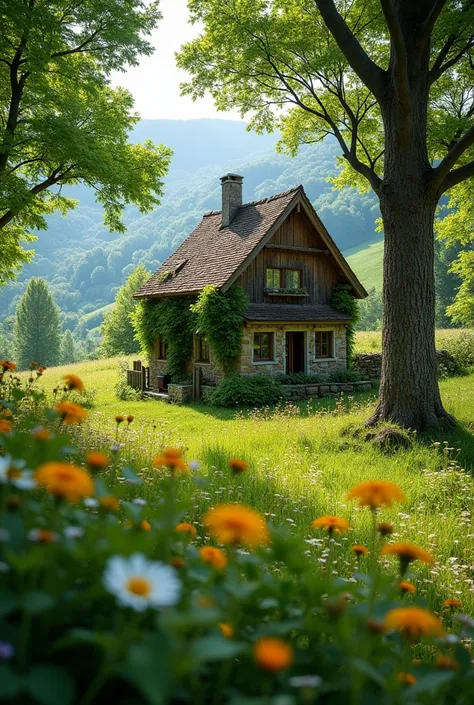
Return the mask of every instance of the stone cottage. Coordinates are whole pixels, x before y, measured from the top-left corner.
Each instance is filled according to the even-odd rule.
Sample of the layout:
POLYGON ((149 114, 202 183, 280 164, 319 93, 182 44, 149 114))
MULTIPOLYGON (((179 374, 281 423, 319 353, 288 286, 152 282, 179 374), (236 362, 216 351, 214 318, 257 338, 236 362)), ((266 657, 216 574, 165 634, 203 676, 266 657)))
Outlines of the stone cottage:
MULTIPOLYGON (((158 298, 196 295, 207 285, 215 285, 225 291, 235 283, 246 291, 250 302, 244 314, 242 352, 236 370, 240 374, 326 373, 337 367, 346 367, 346 328, 352 319, 330 306, 332 292, 337 283, 349 284, 354 298, 365 298, 367 293, 347 263, 315 211, 301 186, 259 201, 242 204, 242 176, 228 174, 222 177, 222 210, 206 213, 198 226, 136 294, 136 298, 158 298)), ((187 372, 200 375, 205 382, 217 383, 223 376, 223 372, 216 363, 204 337, 196 334, 187 372)), ((157 340, 150 364, 150 384, 166 370, 167 345, 163 340, 157 340)))

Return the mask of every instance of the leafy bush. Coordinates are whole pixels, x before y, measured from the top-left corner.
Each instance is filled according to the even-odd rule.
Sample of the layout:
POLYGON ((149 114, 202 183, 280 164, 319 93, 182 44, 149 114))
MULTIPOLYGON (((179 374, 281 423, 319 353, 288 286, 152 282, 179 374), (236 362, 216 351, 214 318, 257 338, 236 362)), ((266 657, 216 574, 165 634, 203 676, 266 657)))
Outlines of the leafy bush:
POLYGON ((224 407, 248 406, 259 407, 278 403, 282 399, 283 395, 281 386, 273 377, 265 375, 249 375, 245 376, 231 375, 223 380, 217 388, 209 397, 209 404, 224 407))
POLYGON ((142 399, 142 395, 140 391, 128 385, 125 377, 123 375, 117 382, 114 389, 116 397, 121 400, 126 401, 138 401, 142 399))
POLYGON ((331 371, 328 376, 327 381, 334 383, 352 383, 356 382, 361 381, 362 378, 359 372, 354 370, 341 368, 342 369, 336 369, 331 371))
POLYGON ((192 375, 173 375, 171 379, 171 383, 173 384, 186 385, 190 385, 194 382, 193 381, 192 375))
POLYGON ((359 318, 358 301, 351 295, 352 287, 346 284, 339 284, 334 287, 331 297, 331 306, 342 313, 346 314, 352 318, 352 323, 347 326, 346 331, 346 347, 347 361, 349 366, 351 365, 356 343, 356 326, 359 318))
POLYGON ((68 399, 74 403, 79 404, 85 408, 90 409, 94 408, 95 404, 95 398, 98 390, 92 389, 86 389, 81 392, 75 391, 68 393, 68 399))
POLYGON ((438 343, 438 347, 447 350, 454 358, 461 369, 465 371, 474 366, 474 330, 470 329, 461 329, 457 331, 451 331, 443 337, 440 333, 438 343))
MULTIPOLYGON (((271 705, 399 703, 405 705, 468 705, 474 701, 474 682, 470 648, 474 634, 474 623, 468 615, 455 614, 461 604, 455 599, 447 600, 437 615, 428 610, 410 580, 410 562, 432 562, 432 556, 420 547, 386 540, 391 525, 377 523, 382 507, 406 500, 400 489, 391 483, 366 482, 351 489, 347 498, 359 501, 373 521, 367 547, 342 543, 339 536, 352 528, 344 517, 320 516, 311 523, 325 559, 316 564, 304 539, 267 523, 265 516, 241 504, 217 504, 204 515, 197 527, 190 523, 191 512, 207 483, 205 475, 193 474, 179 449, 165 449, 138 474, 120 456, 132 417, 119 419, 111 457, 96 451, 83 457, 80 424, 73 435, 66 430, 88 414, 73 403, 51 410, 33 384, 16 381, 0 364, 0 529, 2 551, 0 577, 0 699, 12 705, 163 705, 207 703, 218 705, 271 705), (334 546, 347 546, 346 564, 353 567, 350 581, 337 574, 334 546), (157 490, 148 503, 138 496, 154 472, 157 490)), ((229 473, 235 473, 236 489, 252 466, 238 459, 229 460, 229 473)), ((341 512, 351 515, 346 503, 340 504, 341 512)))
POLYGON ((320 375, 312 374, 307 374, 302 372, 296 373, 275 375, 275 380, 281 384, 318 384, 323 382, 324 378, 320 375))

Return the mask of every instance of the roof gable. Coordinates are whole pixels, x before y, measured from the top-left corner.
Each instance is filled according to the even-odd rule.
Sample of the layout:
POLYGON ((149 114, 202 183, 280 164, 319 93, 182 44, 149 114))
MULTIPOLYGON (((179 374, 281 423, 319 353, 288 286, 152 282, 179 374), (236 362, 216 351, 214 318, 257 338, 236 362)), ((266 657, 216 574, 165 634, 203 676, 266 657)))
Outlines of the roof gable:
POLYGON ((225 290, 236 280, 258 253, 267 243, 295 206, 300 203, 335 260, 352 286, 358 297, 363 298, 367 293, 347 263, 314 210, 301 185, 290 190, 263 200, 245 204, 240 207, 229 226, 222 228, 221 211, 213 211, 206 214, 198 226, 157 271, 135 294, 136 298, 188 295, 198 292, 208 285, 215 285, 225 290))

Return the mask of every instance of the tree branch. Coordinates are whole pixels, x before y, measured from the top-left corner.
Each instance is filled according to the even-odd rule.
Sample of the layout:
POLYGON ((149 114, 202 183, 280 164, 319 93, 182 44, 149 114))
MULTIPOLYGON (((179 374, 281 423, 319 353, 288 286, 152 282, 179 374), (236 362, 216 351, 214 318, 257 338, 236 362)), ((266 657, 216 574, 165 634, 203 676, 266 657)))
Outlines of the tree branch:
POLYGON ((394 62, 395 83, 397 88, 398 96, 401 104, 410 108, 412 103, 408 72, 408 59, 406 46, 399 20, 395 12, 392 0, 380 0, 383 12, 389 31, 391 42, 392 53, 391 58, 394 62))
POLYGON ((422 27, 422 33, 425 38, 428 38, 431 34, 434 27, 444 7, 447 3, 447 0, 435 0, 433 7, 424 23, 422 27))
POLYGON ((439 194, 440 196, 447 191, 462 182, 469 178, 474 177, 474 159, 466 164, 454 170, 450 171, 442 182, 439 189, 439 194))
POLYGON ((433 171, 433 176, 435 183, 442 183, 449 175, 450 171, 456 163, 469 148, 474 145, 474 125, 472 125, 468 131, 454 144, 448 153, 437 167, 433 171))
POLYGON ((383 85, 386 74, 369 56, 364 50, 354 35, 337 9, 333 0, 314 0, 327 27, 333 36, 341 51, 352 68, 362 81, 374 95, 380 103, 382 99, 383 85))

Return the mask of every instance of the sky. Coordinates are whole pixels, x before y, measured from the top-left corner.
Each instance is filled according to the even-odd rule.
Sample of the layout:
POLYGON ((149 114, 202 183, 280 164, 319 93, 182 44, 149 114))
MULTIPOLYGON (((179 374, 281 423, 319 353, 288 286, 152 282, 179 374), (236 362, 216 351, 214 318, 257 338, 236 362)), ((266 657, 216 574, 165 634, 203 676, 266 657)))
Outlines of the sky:
POLYGON ((199 32, 199 26, 188 24, 187 0, 161 0, 160 7, 163 17, 157 29, 151 36, 151 41, 155 48, 155 53, 149 57, 143 57, 139 66, 130 69, 125 73, 115 73, 112 80, 114 86, 121 85, 131 92, 135 100, 135 108, 143 119, 195 119, 202 118, 241 119, 237 110, 225 113, 217 112, 213 104, 212 98, 208 96, 195 102, 189 97, 180 97, 179 84, 189 78, 187 72, 178 69, 175 64, 174 52, 179 50, 182 44, 194 38, 199 32))

